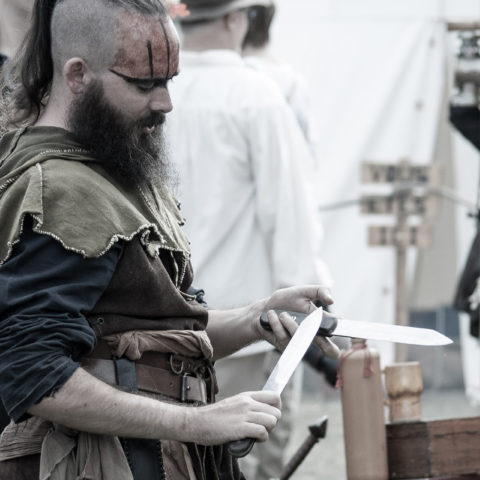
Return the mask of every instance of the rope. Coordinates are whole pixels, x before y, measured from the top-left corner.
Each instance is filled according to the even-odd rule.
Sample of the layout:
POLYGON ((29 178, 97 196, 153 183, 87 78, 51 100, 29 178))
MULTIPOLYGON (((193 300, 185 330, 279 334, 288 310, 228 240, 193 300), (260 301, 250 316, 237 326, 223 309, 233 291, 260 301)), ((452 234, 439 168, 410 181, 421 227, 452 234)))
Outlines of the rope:
POLYGON ((375 370, 372 363, 371 353, 366 343, 364 342, 358 345, 353 345, 351 349, 341 354, 337 367, 337 380, 335 388, 339 388, 343 387, 343 379, 341 371, 344 362, 353 352, 361 350, 365 350, 363 377, 367 378, 371 377, 375 370))

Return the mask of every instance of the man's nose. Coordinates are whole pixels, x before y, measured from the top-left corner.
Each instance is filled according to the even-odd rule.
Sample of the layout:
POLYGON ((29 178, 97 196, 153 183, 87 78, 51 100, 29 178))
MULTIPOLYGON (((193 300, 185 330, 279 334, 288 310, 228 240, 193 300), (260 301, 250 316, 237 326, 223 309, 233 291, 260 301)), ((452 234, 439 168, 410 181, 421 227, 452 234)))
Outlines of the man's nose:
POLYGON ((150 107, 151 111, 156 111, 166 113, 170 112, 173 108, 169 92, 166 88, 155 88, 151 94, 150 103, 150 107))

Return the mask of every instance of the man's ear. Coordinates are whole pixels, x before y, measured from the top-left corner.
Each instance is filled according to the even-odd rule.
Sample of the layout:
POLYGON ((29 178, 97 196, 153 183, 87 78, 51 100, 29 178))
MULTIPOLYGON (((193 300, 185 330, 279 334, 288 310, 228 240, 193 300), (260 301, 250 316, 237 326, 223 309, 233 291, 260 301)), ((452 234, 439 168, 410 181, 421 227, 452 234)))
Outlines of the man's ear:
POLYGON ((238 21, 238 13, 239 12, 235 11, 227 14, 223 17, 226 29, 230 31, 235 28, 236 25, 238 21))
POLYGON ((88 84, 93 80, 94 74, 83 59, 76 57, 68 60, 65 64, 63 70, 63 75, 66 83, 73 94, 78 94, 83 93, 88 84))

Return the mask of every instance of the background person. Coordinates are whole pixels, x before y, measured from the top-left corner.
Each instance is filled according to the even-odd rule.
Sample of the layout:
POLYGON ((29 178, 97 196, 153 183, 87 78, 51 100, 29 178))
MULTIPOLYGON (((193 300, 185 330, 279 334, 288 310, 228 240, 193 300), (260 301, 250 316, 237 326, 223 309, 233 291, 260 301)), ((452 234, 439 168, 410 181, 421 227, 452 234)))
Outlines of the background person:
POLYGON ((311 110, 311 100, 304 77, 290 65, 280 59, 272 52, 271 43, 271 28, 276 12, 277 7, 273 0, 260 2, 251 9, 249 17, 249 27, 243 42, 242 54, 246 63, 253 68, 269 76, 280 88, 287 102, 292 109, 310 148, 316 164, 318 163, 318 135, 315 120, 311 110))
POLYGON ((32 0, 0 0, 0 68, 7 58, 11 58, 15 54, 23 39, 28 28, 29 22, 34 1, 32 0))
MULTIPOLYGON (((180 199, 187 221, 185 227, 192 242, 192 259, 198 285, 205 289, 207 302, 211 308, 231 308, 267 294, 273 288, 308 282, 329 284, 330 278, 320 255, 322 233, 317 218, 310 181, 313 169, 313 159, 304 136, 280 89, 269 78, 247 66, 241 57, 241 49, 248 27, 249 7, 260 2, 248 0, 190 0, 185 2, 190 15, 181 19, 183 38, 181 65, 182 76, 174 81, 170 90, 175 106, 168 125, 169 138, 172 144, 172 158, 178 167, 180 176, 180 199)), ((256 345, 240 356, 216 364, 220 388, 228 395, 246 388, 261 388, 279 356, 270 349, 256 345)), ((261 464, 257 473, 248 472, 250 478, 276 477, 282 467, 283 452, 288 440, 294 405, 292 386, 284 393, 282 421, 269 441, 271 456, 257 445, 253 452, 261 464)))
MULTIPOLYGON (((272 0, 267 0, 262 4, 254 5, 249 12, 249 26, 243 42, 242 53, 244 60, 248 65, 272 79, 280 88, 286 101, 293 111, 312 153, 317 171, 320 167, 317 151, 317 129, 311 109, 310 96, 303 76, 272 53, 271 46, 271 28, 276 12, 276 3, 272 0)), ((331 359, 325 356, 321 350, 312 345, 307 352, 305 359, 317 372, 322 372, 330 385, 335 387, 337 374, 337 359, 331 359)), ((322 281, 331 287, 333 283, 325 271, 322 281)))

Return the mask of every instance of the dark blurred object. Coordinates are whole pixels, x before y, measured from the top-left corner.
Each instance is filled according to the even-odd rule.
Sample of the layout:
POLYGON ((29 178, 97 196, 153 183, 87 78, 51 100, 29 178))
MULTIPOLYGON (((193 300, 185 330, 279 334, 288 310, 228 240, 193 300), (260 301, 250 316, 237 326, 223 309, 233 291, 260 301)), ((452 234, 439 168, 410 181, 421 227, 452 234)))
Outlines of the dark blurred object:
POLYGON ((10 422, 10 419, 7 413, 1 400, 0 401, 0 434, 10 422))
POLYGON ((480 338, 479 317, 480 313, 478 305, 473 307, 470 298, 477 288, 477 283, 480 278, 480 227, 476 235, 467 260, 466 265, 461 276, 454 301, 454 305, 458 310, 466 312, 470 315, 470 333, 473 337, 480 338))
POLYGON ((328 417, 324 416, 314 424, 309 426, 309 435, 304 442, 296 452, 292 458, 287 464, 280 475, 279 480, 288 480, 295 472, 311 450, 315 444, 319 442, 320 439, 324 439, 326 435, 328 422, 328 417))
MULTIPOLYGON (((312 344, 307 351, 303 359, 306 362, 318 373, 323 373, 327 382, 333 387, 335 387, 337 379, 337 373, 338 359, 329 359, 320 348, 312 344)), ((330 312, 329 306, 322 304, 319 300, 313 303, 318 307, 322 307, 325 312, 330 312)))
POLYGON ((455 86, 456 90, 455 94, 452 98, 450 108, 450 120, 453 126, 469 141, 480 151, 480 114, 479 105, 480 101, 479 97, 480 85, 480 34, 473 32, 463 32, 458 35, 461 42, 457 55, 458 61, 457 69, 455 72, 455 86))
POLYGON ((465 24, 463 30, 460 30, 458 34, 459 46, 456 54, 457 58, 457 64, 454 77, 455 85, 455 92, 451 100, 450 111, 450 120, 454 127, 469 141, 478 149, 480 149, 480 113, 479 109, 480 103, 480 30, 476 30, 473 25, 471 30, 467 30, 468 24, 465 24))
POLYGON ((476 106, 459 106, 451 105, 450 110, 450 121, 455 128, 470 142, 480 151, 480 109, 476 106))
POLYGON ((270 28, 277 9, 273 3, 267 6, 258 5, 250 8, 248 14, 249 25, 243 44, 243 49, 245 46, 264 47, 270 42, 270 28))
MULTIPOLYGON (((449 31, 457 30, 460 43, 457 54, 458 64, 455 73, 455 82, 456 92, 451 101, 450 110, 450 120, 453 126, 480 152, 480 23, 448 24, 449 31)), ((479 326, 480 280, 480 207, 473 216, 477 222, 477 231, 465 266, 458 285, 454 301, 454 308, 470 314, 470 334, 476 338, 480 338, 479 326)), ((478 198, 480 199, 480 190, 478 198)))
POLYGON ((7 57, 4 54, 0 53, 0 70, 1 70, 3 66, 6 62, 7 61, 7 57))
POLYGON ((338 359, 334 359, 328 358, 320 348, 312 344, 308 349, 303 359, 305 361, 313 368, 319 373, 323 373, 325 378, 329 385, 335 387, 337 379, 337 375, 338 359))
POLYGON ((467 31, 462 31, 459 35, 461 42, 460 50, 458 54, 459 58, 472 59, 476 58, 480 58, 480 33, 475 30, 471 30, 467 31))
POLYGON ((198 289, 192 286, 190 286, 187 291, 187 294, 195 297, 195 300, 205 308, 208 309, 208 305, 205 299, 205 291, 202 289, 198 289))

